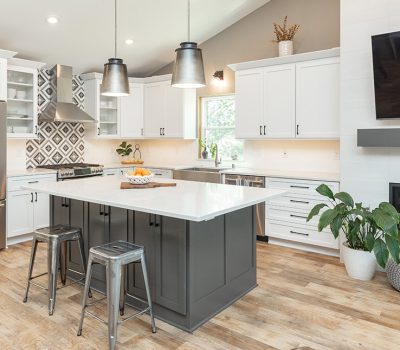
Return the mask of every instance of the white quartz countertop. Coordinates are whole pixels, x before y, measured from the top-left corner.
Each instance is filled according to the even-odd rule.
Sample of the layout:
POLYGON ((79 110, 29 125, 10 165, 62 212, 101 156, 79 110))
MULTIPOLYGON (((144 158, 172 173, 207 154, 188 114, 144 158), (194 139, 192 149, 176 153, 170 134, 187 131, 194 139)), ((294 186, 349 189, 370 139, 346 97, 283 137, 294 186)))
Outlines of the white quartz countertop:
POLYGON ((120 190, 120 183, 123 177, 95 177, 61 182, 32 184, 24 187, 25 189, 78 200, 165 216, 194 221, 200 221, 209 220, 215 217, 263 202, 273 197, 283 195, 287 191, 276 189, 265 189, 188 181, 161 179, 156 180, 162 182, 176 182, 178 186, 149 189, 140 189, 120 190))
POLYGON ((37 168, 34 168, 30 169, 7 169, 7 177, 27 176, 31 176, 49 174, 57 174, 57 170, 47 169, 37 168))
POLYGON ((246 168, 234 168, 221 171, 222 174, 231 174, 250 175, 272 177, 308 180, 316 180, 325 181, 340 182, 340 173, 315 172, 293 171, 286 170, 281 171, 264 169, 246 168))
POLYGON ((142 167, 159 169, 174 170, 183 169, 191 167, 193 167, 193 165, 180 165, 164 164, 160 164, 146 163, 146 162, 142 164, 128 164, 114 163, 104 164, 104 169, 116 169, 121 168, 142 167))

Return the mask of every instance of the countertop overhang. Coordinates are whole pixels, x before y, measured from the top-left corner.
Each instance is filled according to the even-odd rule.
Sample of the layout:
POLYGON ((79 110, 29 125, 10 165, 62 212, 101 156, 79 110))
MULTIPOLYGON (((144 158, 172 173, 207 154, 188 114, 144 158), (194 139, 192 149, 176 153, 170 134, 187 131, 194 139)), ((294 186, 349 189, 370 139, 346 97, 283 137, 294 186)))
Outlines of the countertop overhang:
POLYGON ((124 177, 92 177, 68 181, 32 184, 23 187, 27 190, 94 203, 154 214, 198 222, 212 219, 218 216, 266 201, 271 198, 285 194, 288 191, 277 189, 270 189, 234 186, 230 185, 166 179, 156 179, 160 182, 176 182, 178 186, 149 189, 140 189, 120 190, 120 184, 124 177))

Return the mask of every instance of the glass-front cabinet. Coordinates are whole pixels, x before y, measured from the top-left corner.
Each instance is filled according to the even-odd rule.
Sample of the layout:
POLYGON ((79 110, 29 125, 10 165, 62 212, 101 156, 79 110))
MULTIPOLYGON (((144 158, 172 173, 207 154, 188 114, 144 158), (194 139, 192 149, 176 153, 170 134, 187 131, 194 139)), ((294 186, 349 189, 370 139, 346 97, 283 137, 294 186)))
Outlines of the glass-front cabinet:
MULTIPOLYGON (((99 94, 100 103, 99 107, 98 130, 98 136, 111 137, 119 135, 118 129, 119 125, 119 119, 118 115, 119 109, 119 99, 116 97, 102 96, 104 95, 99 94)), ((99 88, 100 90, 101 85, 100 83, 99 88)))
POLYGON ((8 64, 7 69, 7 135, 11 138, 33 138, 37 137, 38 129, 38 103, 37 99, 38 93, 38 72, 37 67, 39 63, 31 61, 12 59, 29 67, 8 64))

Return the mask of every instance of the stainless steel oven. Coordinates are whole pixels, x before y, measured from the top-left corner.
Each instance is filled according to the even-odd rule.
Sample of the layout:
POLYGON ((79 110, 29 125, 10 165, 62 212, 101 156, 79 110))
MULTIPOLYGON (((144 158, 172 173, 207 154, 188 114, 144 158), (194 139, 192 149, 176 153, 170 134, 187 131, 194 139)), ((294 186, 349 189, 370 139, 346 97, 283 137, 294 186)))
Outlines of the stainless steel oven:
MULTIPOLYGON (((241 186, 256 187, 265 188, 265 177, 261 176, 242 175, 236 174, 223 174, 223 182, 226 184, 241 186)), ((265 233, 265 202, 256 205, 256 232, 258 240, 268 241, 268 238, 265 233)))

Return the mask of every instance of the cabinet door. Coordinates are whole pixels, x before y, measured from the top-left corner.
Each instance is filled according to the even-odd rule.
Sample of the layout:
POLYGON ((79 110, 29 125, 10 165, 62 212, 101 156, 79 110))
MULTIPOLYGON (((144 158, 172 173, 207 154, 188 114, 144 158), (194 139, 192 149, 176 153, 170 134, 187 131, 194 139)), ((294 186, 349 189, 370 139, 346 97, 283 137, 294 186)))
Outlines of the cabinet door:
POLYGON ((282 65, 280 66, 274 66, 264 69, 264 87, 263 92, 265 136, 268 138, 295 138, 295 65, 282 65))
POLYGON ((125 97, 121 97, 120 102, 120 128, 121 132, 120 136, 123 138, 127 138, 132 137, 137 138, 143 137, 143 84, 134 84, 130 83, 130 95, 125 97))
POLYGON ((52 219, 51 224, 54 225, 60 224, 63 225, 70 225, 69 204, 68 199, 61 197, 53 196, 52 199, 52 219))
MULTIPOLYGON (((148 273, 148 277, 150 282, 150 286, 155 286, 155 232, 154 228, 155 222, 155 215, 136 211, 134 213, 134 243, 145 247, 146 262, 148 273)), ((128 287, 131 294, 144 298, 146 297, 143 276, 142 269, 140 264, 131 264, 129 267, 129 276, 128 287)), ((153 300, 155 297, 155 291, 153 287, 150 291, 153 300)))
POLYGON ((161 128, 164 127, 165 89, 165 84, 162 82, 158 83, 153 83, 145 85, 144 92, 144 133, 145 137, 157 138, 161 136, 161 128))
POLYGON ((241 71, 236 73, 236 109, 235 134, 237 138, 264 138, 263 131, 263 73, 262 69, 241 71))
POLYGON ((7 99, 7 60, 2 58, 0 58, 0 100, 6 101, 7 99))
POLYGON ((176 138, 180 138, 184 137, 183 130, 184 122, 183 107, 184 101, 183 97, 184 93, 183 89, 175 88, 171 86, 169 81, 164 84, 165 94, 165 111, 163 129, 162 133, 164 137, 176 138))
POLYGON ((156 293, 155 302, 158 304, 182 314, 186 314, 186 234, 186 221, 179 219, 168 217, 161 217, 157 215, 156 217, 155 238, 156 246, 155 263, 156 281, 155 288, 156 293))
MULTIPOLYGON (((105 215, 104 217, 105 210, 104 205, 89 203, 88 206, 88 248, 104 244, 109 242, 109 231, 105 224, 105 215)), ((92 277, 100 281, 105 281, 106 275, 104 266, 100 266, 99 264, 93 264, 92 277)))
POLYGON ((14 192, 9 192, 7 202, 7 236, 12 237, 32 232, 33 230, 33 202, 34 198, 32 193, 29 191, 16 191, 14 192))
POLYGON ((33 209, 34 219, 34 229, 36 229, 49 226, 50 222, 50 196, 46 194, 35 192, 35 197, 33 209))
POLYGON ((297 138, 313 138, 317 139, 332 138, 339 138, 339 58, 330 58, 301 63, 296 64, 296 106, 297 138))

